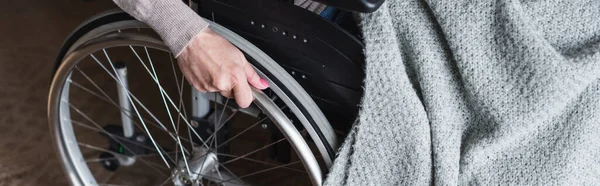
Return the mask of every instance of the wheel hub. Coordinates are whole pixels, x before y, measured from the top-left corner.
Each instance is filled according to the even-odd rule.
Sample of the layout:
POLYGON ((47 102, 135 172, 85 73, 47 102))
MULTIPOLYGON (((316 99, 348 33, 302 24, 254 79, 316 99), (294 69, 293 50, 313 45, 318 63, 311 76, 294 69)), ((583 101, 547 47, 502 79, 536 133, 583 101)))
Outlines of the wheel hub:
MULTIPOLYGON (((218 170, 218 159, 216 153, 215 153, 204 147, 194 147, 192 152, 192 156, 187 160, 187 168, 185 161, 180 161, 178 167, 173 171, 172 176, 173 183, 177 186, 199 185, 199 183, 203 177, 206 177, 207 173, 218 170)), ((217 178, 210 178, 206 178, 213 180, 217 178)))

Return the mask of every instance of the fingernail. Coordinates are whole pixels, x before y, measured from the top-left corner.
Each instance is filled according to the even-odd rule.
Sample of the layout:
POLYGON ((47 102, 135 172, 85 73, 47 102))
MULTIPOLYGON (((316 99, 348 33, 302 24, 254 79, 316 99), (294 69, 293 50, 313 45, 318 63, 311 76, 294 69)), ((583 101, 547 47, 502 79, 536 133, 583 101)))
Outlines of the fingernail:
POLYGON ((266 88, 270 87, 268 82, 264 79, 261 78, 260 80, 261 82, 265 87, 266 88))

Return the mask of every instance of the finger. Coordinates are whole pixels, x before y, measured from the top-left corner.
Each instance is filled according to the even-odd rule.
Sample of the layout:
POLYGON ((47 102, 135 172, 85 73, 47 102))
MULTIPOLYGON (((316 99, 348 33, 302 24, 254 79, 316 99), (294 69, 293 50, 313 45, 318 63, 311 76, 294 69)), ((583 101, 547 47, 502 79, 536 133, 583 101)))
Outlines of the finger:
POLYGON ((206 86, 207 87, 203 88, 209 92, 219 92, 219 90, 218 89, 214 87, 210 87, 206 86))
POLYGON ((208 92, 203 86, 198 85, 198 83, 196 82, 191 82, 190 85, 196 90, 203 93, 208 92))
POLYGON ((203 87, 199 85, 198 84, 196 81, 192 81, 194 82, 189 82, 190 86, 191 86, 196 90, 200 92, 207 92, 207 90, 203 87))
POLYGON ((249 63, 246 63, 244 69, 248 83, 254 87, 263 90, 261 89, 265 89, 269 87, 269 85, 264 79, 260 78, 256 72, 253 68, 249 63))
POLYGON ((224 91, 220 91, 221 95, 223 95, 225 97, 229 98, 233 98, 233 94, 231 90, 227 91, 228 90, 222 90, 224 91))
POLYGON ((251 91, 250 86, 246 80, 245 77, 238 77, 240 78, 236 78, 237 82, 233 88, 233 92, 235 97, 236 102, 239 106, 243 108, 247 108, 251 103, 253 100, 253 96, 251 91))

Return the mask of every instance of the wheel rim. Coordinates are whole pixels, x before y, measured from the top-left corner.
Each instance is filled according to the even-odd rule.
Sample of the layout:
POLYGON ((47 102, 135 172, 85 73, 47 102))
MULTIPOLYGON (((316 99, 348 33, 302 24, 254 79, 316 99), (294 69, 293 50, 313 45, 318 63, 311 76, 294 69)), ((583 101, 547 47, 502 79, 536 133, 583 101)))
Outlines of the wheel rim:
MULTIPOLYGON (((62 90, 69 90, 70 83, 65 83, 61 86, 60 83, 57 84, 56 82, 65 82, 67 79, 70 79, 70 69, 63 69, 63 68, 73 68, 77 62, 68 62, 64 64, 73 64, 71 67, 68 67, 68 65, 61 68, 54 80, 55 83, 52 84, 52 92, 55 96, 51 94, 51 100, 50 99, 49 110, 51 111, 49 112, 50 116, 53 120, 50 121, 56 121, 56 120, 70 118, 70 114, 65 114, 70 112, 66 110, 72 109, 72 105, 62 104, 68 102, 68 91, 62 91, 62 90), (52 98, 60 98, 60 100, 54 99, 53 101, 52 98), (60 95, 60 97, 55 95, 60 95), (55 117, 58 116, 58 118, 55 117)), ((110 44, 116 46, 118 45, 142 45, 151 48, 166 50, 166 48, 159 43, 158 41, 154 40, 148 43, 139 43, 140 39, 127 40, 128 37, 139 37, 135 35, 122 34, 121 33, 95 39, 95 42, 87 42, 87 43, 82 44, 82 46, 76 50, 72 50, 72 52, 65 58, 65 61, 79 61, 79 58, 85 55, 82 54, 91 53, 95 45, 94 45, 96 41, 97 43, 104 43, 105 44, 109 43, 110 44), (128 41, 123 43, 115 42, 118 41, 128 41)), ((320 173, 320 170, 311 167, 311 171, 314 170, 312 178, 314 184, 320 184, 322 174, 320 173)), ((259 107, 268 111, 269 107, 273 107, 274 103, 269 103, 265 100, 258 102, 259 107)), ((70 177, 79 177, 81 179, 81 177, 86 178, 86 177, 93 177, 92 175, 85 175, 86 173, 81 173, 86 171, 83 170, 85 167, 83 168, 74 167, 78 173, 83 175, 71 176, 70 177)), ((69 129, 65 129, 64 125, 61 124, 57 132, 59 134, 64 134, 69 132, 69 129)), ((77 145, 74 146, 77 148, 72 147, 64 147, 67 148, 67 151, 79 151, 77 145)), ((255 91, 255 96, 259 99, 262 97, 265 98, 265 95, 255 91)), ((68 144, 73 144, 67 140, 62 142, 64 146, 70 146, 68 144)), ((278 112, 271 111, 266 113, 273 114, 278 112)), ((152 40, 152 38, 144 38, 148 40, 152 40)), ((265 77, 265 75, 259 71, 262 76, 265 77)), ((86 184, 83 180, 79 180, 82 181, 81 183, 86 184)), ((73 161, 81 161, 81 160, 73 160, 73 161)), ((163 159, 166 162, 166 159, 163 159)), ((139 121, 143 121, 143 119, 139 121)), ((72 132, 72 128, 70 132, 72 132)), ((307 166, 305 162, 305 166, 307 166)), ((281 113, 278 114, 281 115, 281 113)), ((311 165, 308 165, 310 167, 311 165)))
MULTIPOLYGON (((290 106, 295 115, 302 115, 299 105, 303 107, 308 116, 314 116, 309 118, 301 118, 300 121, 307 130, 312 138, 317 138, 325 142, 317 144, 318 149, 323 157, 327 167, 331 166, 335 157, 335 152, 340 143, 333 129, 323 114, 312 99, 292 77, 272 59, 251 43, 245 40, 245 39, 224 27, 210 20, 204 19, 206 22, 210 23, 209 27, 215 32, 224 37, 239 48, 244 52, 251 51, 247 54, 251 57, 259 60, 261 66, 257 69, 257 73, 262 77, 270 82, 273 82, 258 69, 266 70, 275 73, 272 75, 281 81, 279 83, 288 89, 285 90, 277 84, 271 84, 270 89, 283 97, 285 104, 290 106), (292 101, 286 94, 293 94, 297 99, 292 101)), ((87 41, 98 36, 113 32, 120 29, 131 29, 150 28, 141 22, 135 20, 127 15, 127 13, 120 11, 108 11, 97 16, 85 22, 92 23, 101 20, 98 22, 108 22, 103 18, 116 17, 122 17, 118 19, 91 30, 82 29, 87 33, 70 45, 66 46, 65 51, 72 52, 72 50, 82 45, 87 41)), ((65 54, 60 53, 61 60, 65 54)), ((80 28, 88 25, 83 24, 80 28)), ((70 35, 77 35, 76 32, 70 35)), ((66 44, 72 43, 68 41, 66 44)))

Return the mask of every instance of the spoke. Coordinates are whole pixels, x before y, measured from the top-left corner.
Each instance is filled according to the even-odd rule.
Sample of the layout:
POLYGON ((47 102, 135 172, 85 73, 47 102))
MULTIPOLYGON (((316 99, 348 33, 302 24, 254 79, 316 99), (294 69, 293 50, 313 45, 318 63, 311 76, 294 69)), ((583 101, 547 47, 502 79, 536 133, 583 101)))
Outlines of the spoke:
MULTIPOLYGON (((112 105, 116 107, 122 111, 125 111, 125 109, 116 104, 114 101, 104 98, 98 95, 98 94, 74 81, 71 80, 70 82, 77 87, 82 89, 90 93, 91 94, 96 96, 103 100, 108 102, 112 105)), ((144 122, 145 121, 152 124, 159 129, 172 135, 174 135, 174 133, 167 131, 148 119, 144 118, 144 122)), ((136 125, 139 129, 143 129, 142 128, 137 121, 132 120, 132 123, 136 124, 136 125)), ((187 138, 180 137, 182 140, 187 141, 188 141, 192 142, 187 138)), ((134 119, 132 116, 127 113, 125 113, 125 115, 132 119, 134 119)), ((190 154, 188 153, 186 149, 186 153, 190 154)))
MULTIPOLYGON (((200 167, 204 167, 204 165, 206 161, 206 159, 210 158, 209 157, 205 157, 209 154, 208 152, 204 154, 203 157, 204 157, 202 163, 200 167)), ((189 172, 191 173, 201 175, 200 173, 193 172, 189 172)), ((202 181, 200 180, 195 180, 198 181, 202 181)), ((218 164, 218 159, 217 162, 218 164)))
MULTIPOLYGON (((185 78, 183 74, 181 75, 181 79, 180 84, 178 81, 179 79, 177 75, 174 63, 172 54, 170 52, 169 54, 169 58, 173 72, 175 83, 177 87, 179 98, 178 108, 184 111, 183 112, 184 117, 182 117, 178 115, 177 120, 177 131, 179 131, 180 127, 180 123, 181 119, 187 120, 188 118, 185 105, 183 99, 183 94, 185 78)), ((189 139, 192 139, 191 133, 188 127, 188 133, 189 139)), ((190 149, 193 149, 193 141, 190 140, 190 149)))
POLYGON ((158 186, 162 186, 168 183, 171 179, 171 177, 167 177, 167 179, 158 186))
MULTIPOLYGON (((213 135, 215 136, 213 142, 214 140, 214 146, 212 147, 217 147, 218 142, 217 141, 218 137, 217 135, 218 131, 221 127, 221 126, 220 122, 227 107, 226 108, 227 103, 228 105, 229 99, 228 97, 227 99, 219 117, 219 120, 213 124, 214 130, 214 131, 213 135)), ((218 168, 216 168, 217 173, 220 178, 220 180, 224 180, 223 179, 220 172, 218 168)), ((214 93, 215 97, 215 110, 216 108, 216 93, 214 93)), ((215 148, 215 152, 218 153, 218 148, 215 148)), ((214 118, 216 119, 217 117, 215 116, 214 118)), ((235 113, 231 115, 235 115, 235 113)), ((216 163, 215 166, 216 167, 217 167, 216 163)), ((211 138, 209 137, 210 138, 206 140, 208 140, 211 138)), ((218 160, 217 161, 218 163, 218 160)))
MULTIPOLYGON (((106 150, 102 148, 88 144, 82 143, 81 142, 77 142, 78 145, 84 147, 95 150, 103 152, 110 153, 114 155, 120 155, 108 150, 106 150)), ((152 169, 156 170, 156 171, 164 176, 167 176, 159 170, 157 168, 165 169, 164 167, 163 167, 156 165, 153 163, 145 161, 143 159, 139 159, 146 163, 146 165, 150 166, 152 169)), ((169 170, 170 169, 166 169, 167 170, 169 170)))
MULTIPOLYGON (((97 127, 95 128, 101 128, 100 125, 95 122, 84 113, 76 107, 70 103, 69 104, 70 108, 76 111, 76 112, 87 120, 89 121, 97 127)), ((135 152, 128 148, 129 147, 124 146, 125 149, 131 152, 135 152)), ((149 162, 145 161, 142 159, 141 158, 142 162, 143 162, 150 166, 149 162)), ((111 135, 109 135, 110 138, 116 141, 118 141, 111 135)), ((164 175, 163 173, 154 168, 155 170, 164 175)), ((101 150, 107 152, 104 149, 100 148, 101 150)), ((113 153, 109 151, 108 151, 109 153, 113 153)), ((60 100, 63 101, 64 103, 64 100, 60 100)), ((66 119, 65 117, 64 119, 66 119)))
MULTIPOLYGON (((83 90, 105 101, 110 103, 111 102, 115 103, 114 102, 111 98, 107 97, 103 97, 99 95, 95 92, 76 82, 72 80, 71 80, 68 82, 83 90)), ((122 111, 126 110, 123 108, 121 108, 122 111)))
POLYGON ((217 149, 222 146, 226 144, 236 138, 242 134, 246 132, 260 123, 267 119, 269 117, 264 117, 264 118, 256 122, 250 126, 245 129, 241 132, 230 138, 218 146, 217 149))
MULTIPOLYGON (((183 150, 184 150, 181 141, 179 137, 179 133, 175 125, 175 122, 173 121, 173 117, 170 111, 170 109, 166 102, 165 97, 165 93, 164 95, 161 91, 161 95, 163 102, 163 103, 168 114, 169 118, 170 121, 174 130, 175 130, 178 146, 181 150, 181 151, 185 165, 187 171, 190 172, 190 171, 186 156, 183 150)), ((158 81, 158 76, 155 70, 152 60, 146 47, 144 47, 148 60, 152 69, 152 72, 151 77, 153 74, 156 79, 156 83, 159 89, 159 90, 163 88, 162 87, 159 80, 158 81)), ((144 62, 140 60, 140 61, 143 65, 144 62)))
MULTIPOLYGON (((111 157, 107 158, 100 158, 88 159, 84 160, 89 163, 99 162, 102 161, 107 160, 118 159, 115 157, 111 157)), ((143 158, 152 157, 158 155, 158 153, 153 153, 149 154, 137 155, 133 156, 136 158, 143 158)), ((166 154, 173 154, 176 152, 170 152, 166 154)))
MULTIPOLYGON (((218 126, 217 128, 218 123, 216 119, 217 119, 217 116, 214 117, 215 121, 213 125, 214 132, 213 133, 207 140, 208 141, 210 141, 210 137, 211 139, 212 135, 215 135, 216 137, 215 138, 213 141, 214 141, 214 146, 212 147, 216 147, 217 145, 217 138, 218 138, 216 135, 217 135, 218 129, 217 130, 218 126)), ((217 110, 217 103, 216 99, 217 93, 214 93, 214 101, 215 99, 214 105, 214 109, 217 110)), ((220 178, 220 180, 223 180, 221 175, 218 169, 218 168, 214 170, 216 170, 220 178)), ((220 116, 221 118, 224 112, 226 107, 224 106, 220 116)), ((214 148, 215 153, 218 153, 218 149, 214 148)), ((217 164, 219 163, 217 159, 217 164)), ((226 100, 229 101, 229 98, 226 100)), ((215 167, 217 166, 215 163, 215 167)), ((225 106, 227 104, 226 102, 225 106)), ((220 117, 219 120, 220 122, 220 117)), ((204 165, 204 162, 203 163, 204 165)), ((209 183, 210 185, 210 182, 209 183)))
POLYGON ((280 142, 286 140, 286 138, 282 138, 282 139, 276 141, 269 144, 265 146, 248 153, 233 159, 223 163, 223 165, 230 163, 239 159, 244 158, 247 156, 264 149, 280 142))
MULTIPOLYGON (((218 121, 217 120, 218 115, 215 115, 214 120, 213 126, 214 128, 214 132, 207 140, 207 141, 211 141, 210 140, 214 133, 214 135, 216 135, 218 131, 217 130, 218 121)), ((215 112, 217 109, 217 94, 216 92, 213 94, 214 98, 214 106, 215 112)), ((221 118, 225 110, 227 104, 226 103, 224 107, 223 105, 223 109, 221 113, 221 118)), ((217 146, 215 142, 215 148, 217 146)), ((215 150, 218 151, 218 149, 215 150)), ((227 101, 229 100, 228 98, 227 101)), ((214 140, 215 141, 216 143, 216 140, 214 140)))
POLYGON ((95 150, 103 152, 112 153, 110 154, 115 154, 114 152, 107 150, 103 148, 88 144, 77 141, 77 144, 80 146, 95 150))
MULTIPOLYGON (((217 159, 216 165, 214 166, 221 167, 224 169, 230 174, 234 176, 236 175, 234 174, 230 171, 230 170, 226 168, 224 164, 221 164, 217 159)), ((201 167, 203 167, 205 162, 206 158, 204 158, 201 167)), ((206 175, 203 175, 199 173, 193 172, 195 174, 202 175, 200 176, 206 177, 206 175)), ((217 173, 220 175, 219 169, 216 169, 217 173)), ((204 156, 208 155, 208 153, 204 154, 206 155, 202 155, 204 156)), ((242 181, 238 179, 241 183, 242 181)), ((212 180, 212 177, 208 177, 211 178, 212 180)), ((224 179, 219 179, 222 180, 224 179)))
MULTIPOLYGON (((143 103, 134 95, 128 90, 130 89, 125 89, 129 95, 128 97, 130 97, 134 99, 150 116, 151 117, 157 122, 155 123, 161 127, 159 128, 166 129, 164 130, 168 129, 159 121, 153 113, 149 111, 143 103)), ((90 55, 96 62, 101 67, 105 70, 108 75, 114 79, 120 86, 124 86, 123 85, 119 79, 112 74, 93 54, 90 54, 90 55)), ((116 104, 113 99, 112 103, 115 104, 116 104)))
POLYGON ((233 178, 217 183, 217 185, 221 184, 222 183, 230 181, 234 179, 240 179, 251 176, 261 173, 276 169, 288 166, 302 162, 299 160, 297 161, 286 164, 281 165, 269 168, 254 172, 254 173, 247 174, 243 176, 241 176, 237 178, 233 178))
POLYGON ((182 98, 183 97, 183 93, 184 83, 185 78, 182 73, 180 85, 179 85, 177 74, 175 68, 173 59, 170 54, 169 60, 170 59, 171 64, 175 80, 175 84, 176 84, 179 95, 179 100, 180 100, 179 104, 181 105, 183 109, 183 113, 185 117, 184 119, 187 118, 186 108, 182 98))
MULTIPOLYGON (((76 81, 69 80, 69 82, 86 91, 91 94, 96 96, 102 100, 106 101, 110 103, 118 108, 123 112, 130 118, 133 119, 132 116, 127 113, 130 110, 127 110, 121 107, 101 88, 84 72, 76 66, 75 67, 75 68, 81 75, 85 77, 86 80, 92 84, 95 88, 101 92, 104 97, 99 96, 98 94, 91 90, 75 82, 76 81)), ((163 130, 165 128, 163 124, 159 122, 158 124, 153 122, 151 123, 157 126, 155 127, 158 127, 158 125, 162 126, 163 130)), ((110 73, 108 74, 116 80, 110 73)), ((144 119, 148 121, 150 120, 146 119, 144 119)), ((137 102, 137 97, 136 100, 137 102)))
POLYGON ((218 167, 215 163, 214 168, 216 171, 217 169, 217 173, 221 181, 222 179, 223 181, 223 178, 219 170, 218 171, 218 167))
MULTIPOLYGON (((118 83, 120 84, 122 88, 128 91, 128 99, 140 121, 141 122, 144 129, 148 135, 148 136, 158 152, 161 153, 161 157, 163 160, 166 166, 170 168, 170 166, 164 156, 162 155, 161 148, 159 148, 151 134, 142 118, 136 106, 133 102, 131 98, 131 94, 123 84, 119 76, 116 77, 118 83)), ((108 61, 108 62, 112 69, 115 74, 117 74, 116 70, 105 49, 103 49, 103 51, 108 61)), ((96 57, 91 54, 91 55, 96 61, 100 65, 108 71, 97 59, 96 57)), ((112 73, 108 73, 111 74, 112 76, 112 73)))
MULTIPOLYGON (((212 135, 211 133, 211 137, 210 135, 208 139, 207 137, 207 141, 208 141, 214 138, 216 139, 216 131, 220 130, 224 125, 220 125, 215 131, 215 133, 214 131, 212 135)), ((232 115, 231 115, 222 123, 225 123, 229 121, 233 116, 238 113, 238 110, 237 110, 233 112, 232 115)))
MULTIPOLYGON (((231 138, 216 147, 218 148, 222 146, 233 139, 240 135, 240 134, 245 132, 254 126, 265 120, 265 119, 269 117, 265 117, 252 125, 240 133, 235 136, 231 138)), ((231 119, 237 112, 237 109, 233 114, 226 119, 223 123, 225 123, 231 119)), ((217 133, 213 133, 208 139, 207 137, 207 141, 212 139, 216 134, 217 133)), ((288 107, 286 106, 288 105, 283 105, 283 106, 278 109, 282 110, 288 107)), ((216 131, 220 130, 221 127, 225 125, 220 125, 218 129, 216 129, 216 131)), ((216 101, 216 98, 215 99, 216 101)), ((216 106, 216 103, 215 104, 216 106)), ((222 118, 222 115, 221 116, 222 118)))
MULTIPOLYGON (((160 92, 161 92, 165 94, 167 99, 173 108, 175 108, 175 109, 179 115, 179 116, 184 117, 181 112, 174 103, 166 91, 161 87, 159 88, 160 92)), ((200 136, 196 131, 192 130, 196 136, 197 137, 199 138, 203 145, 207 148, 209 148, 209 147, 206 143, 200 136)), ((130 44, 130 48, 138 59, 138 60, 143 61, 141 58, 133 48, 130 44)), ((193 127, 186 118, 184 121, 188 127, 193 128, 193 127)), ((142 64, 147 71, 151 74, 150 71, 147 66, 143 63, 142 64)), ((152 77, 155 83, 158 83, 158 81, 156 77, 152 77)))
MULTIPOLYGON (((220 167, 224 169, 230 174, 235 176, 235 174, 231 171, 223 164, 221 164, 221 163, 217 161, 215 166, 220 167)), ((195 172, 192 173, 195 174, 201 175, 201 176, 205 177, 207 176, 202 174, 195 172)), ((208 178, 214 179, 213 178, 213 177, 208 176, 208 178)), ((203 166, 204 162, 203 160, 203 163, 201 167, 203 166)), ((202 156, 205 156, 209 153, 206 154, 202 156)), ((241 182, 242 182, 244 181, 238 180, 241 182)), ((219 171, 218 169, 215 170, 219 171)), ((217 154, 219 154, 218 152, 217 154)))
MULTIPOLYGON (((131 103, 131 99, 135 100, 139 105, 140 106, 154 119, 161 128, 167 131, 171 137, 175 140, 175 138, 172 133, 168 132, 168 129, 161 123, 153 113, 149 111, 147 107, 134 95, 127 89, 125 89, 127 92, 129 96, 128 97, 131 103)), ((125 86, 121 83, 120 78, 115 77, 96 57, 92 54, 89 55, 95 60, 97 64, 107 72, 120 86, 125 86)), ((133 107, 134 105, 134 109, 136 109, 135 104, 132 104, 133 107)), ((138 114, 138 118, 142 116, 138 114)), ((114 68, 110 62, 112 68, 114 69, 114 68)), ((144 121, 140 119, 143 123, 144 121)), ((138 113, 140 112, 135 112, 138 113)))
MULTIPOLYGON (((277 166, 269 168, 259 171, 249 174, 243 176, 230 179, 221 182, 216 184, 218 185, 225 182, 229 182, 234 179, 242 180, 240 179, 246 177, 247 177, 272 170, 279 168, 284 168, 294 170, 298 170, 296 169, 286 168, 287 166, 299 163, 300 161, 301 160, 293 162, 286 164, 277 166)), ((246 159, 246 156, 250 155, 261 150, 271 146, 285 140, 287 138, 283 138, 279 140, 265 146, 261 148, 248 153, 241 156, 239 156, 233 159, 221 164, 219 163, 224 169, 225 167, 224 165, 235 161, 241 159, 246 159)), ((302 133, 306 131, 304 130, 299 132, 302 133)), ((228 172, 233 175, 235 175, 230 171, 228 172)), ((219 153, 216 155, 225 155, 223 154, 219 154, 219 153)))
MULTIPOLYGON (((182 76, 181 87, 179 84, 178 79, 179 79, 176 72, 174 63, 172 59, 172 54, 169 53, 169 57, 171 64, 171 65, 173 72, 175 83, 175 84, 177 87, 179 98, 178 108, 181 109, 183 108, 184 115, 186 118, 184 118, 182 119, 187 119, 187 118, 187 114, 185 110, 185 106, 183 103, 182 97, 183 93, 183 80, 184 78, 182 74, 182 76)), ((182 117, 178 116, 177 118, 176 127, 176 131, 179 131, 180 127, 180 120, 181 122, 182 117)), ((193 143, 194 142, 190 141, 190 149, 194 148, 193 147, 193 143)), ((191 134, 188 130, 188 134, 190 137, 191 140, 191 134)), ((178 156, 176 153, 176 161, 178 160, 178 156)), ((180 147, 176 145, 178 144, 175 144, 176 148, 178 148, 180 147)))
MULTIPOLYGON (((116 107, 122 111, 125 111, 125 109, 121 107, 116 103, 113 101, 102 97, 98 95, 98 94, 87 88, 72 80, 71 79, 70 83, 76 86, 74 87, 77 87, 89 92, 91 94, 97 96, 101 99, 108 102, 112 105, 116 107)), ((174 135, 175 134, 171 132, 164 129, 159 126, 154 122, 153 122, 148 119, 144 118, 144 122, 145 121, 152 124, 160 130, 161 130, 170 134, 170 135, 174 135)), ((139 123, 133 120, 132 121, 132 123, 136 124, 136 125, 139 129, 143 130, 139 123)), ((192 142, 187 138, 180 137, 182 140, 187 141, 188 141, 192 142)), ((133 116, 132 116, 127 113, 124 114, 129 117, 129 118, 134 119, 133 116)), ((186 153, 190 154, 188 153, 186 149, 186 153)))
MULTIPOLYGON (((254 162, 263 164, 273 166, 277 166, 277 164, 271 163, 264 161, 254 159, 245 157, 243 158, 241 158, 241 159, 254 162)), ((232 155, 228 154, 221 153, 217 153, 217 155, 230 157, 233 158, 238 158, 239 156, 232 155)), ((306 171, 301 170, 292 168, 284 167, 286 169, 294 171, 301 172, 305 173, 306 171)))
POLYGON ((178 156, 179 152, 178 154, 179 149, 179 145, 178 147, 177 143, 181 143, 176 141, 175 144, 176 142, 175 147, 175 153, 176 151, 175 158, 175 162, 179 162, 178 160, 178 156))
MULTIPOLYGON (((103 129, 98 129, 85 124, 82 123, 84 122, 80 122, 75 120, 70 120, 72 123, 77 125, 94 131, 103 133, 110 136, 114 138, 119 138, 119 139, 127 141, 127 142, 135 144, 140 146, 146 149, 152 150, 156 150, 154 148, 148 147, 144 144, 142 144, 136 141, 133 141, 127 138, 120 136, 115 135, 108 132, 103 129)), ((117 141, 116 139, 114 140, 117 141)))
MULTIPOLYGON (((210 175, 202 174, 194 172, 192 173, 195 174, 196 174, 200 176, 205 179, 214 180, 219 180, 223 181, 219 183, 233 182, 231 181, 234 179, 231 179, 224 181, 223 180, 216 177, 210 175)), ((202 180, 197 180, 200 181, 202 180)))
MULTIPOLYGON (((236 183, 231 181, 237 179, 237 178, 238 177, 226 180, 220 179, 216 177, 203 174, 195 173, 194 171, 194 174, 196 174, 200 176, 205 179, 214 180, 221 180, 221 182, 219 182, 219 184, 224 183, 236 183)), ((232 172, 227 169, 226 170, 235 177, 235 175, 231 173, 232 172)), ((237 180, 240 180, 240 182, 243 182, 239 179, 237 180)), ((200 181, 201 183, 201 180, 197 180, 200 181)))
POLYGON ((225 166, 219 163, 219 167, 222 167, 224 169, 231 175, 241 183, 242 183, 244 182, 240 179, 231 171, 225 166))
POLYGON ((113 100, 108 96, 109 95, 95 83, 89 76, 76 66, 75 65, 75 69, 88 80, 88 82, 92 83, 93 86, 102 93, 105 97, 113 102, 115 101, 113 100))
MULTIPOLYGON (((134 95, 127 89, 125 89, 127 92, 129 96, 127 97, 131 100, 131 99, 135 100, 139 105, 140 106, 150 115, 152 119, 153 119, 160 125, 163 130, 168 132, 171 137, 171 138, 175 140, 175 138, 172 133, 168 131, 168 130, 157 118, 153 113, 149 111, 147 107, 134 95)), ((104 69, 107 73, 110 76, 122 86, 124 86, 119 79, 116 78, 100 61, 92 54, 90 54, 90 55, 102 69, 104 69)), ((132 104, 133 107, 134 105, 134 109, 136 109, 135 104, 132 104)), ((139 112, 135 112, 138 113, 138 117, 140 117, 139 112)), ((111 66, 112 68, 112 64, 111 62, 111 66)), ((197 132, 196 135, 198 135, 197 132)), ((114 71, 114 66, 113 69, 114 71)))
POLYGON ((113 160, 118 158, 114 157, 111 157, 109 158, 103 158, 87 159, 84 161, 87 163, 94 163, 103 161, 108 160, 113 160))
MULTIPOLYGON (((188 127, 187 129, 189 138, 192 139, 192 135, 190 134, 193 133, 189 130, 193 130, 192 129, 188 127)), ((194 146, 193 141, 190 141, 191 148, 193 149, 194 146)))
MULTIPOLYGON (((183 75, 182 76, 180 90, 180 95, 179 101, 180 99, 180 104, 178 105, 182 106, 183 113, 185 117, 186 118, 178 117, 177 125, 178 131, 179 129, 180 119, 186 120, 188 119, 186 109, 184 104, 182 103, 184 102, 182 98, 183 93, 183 87, 184 81, 185 79, 183 75)), ((189 139, 192 139, 191 130, 192 129, 188 127, 187 130, 189 139)), ((194 146, 193 141, 190 140, 190 149, 193 149, 194 146)))
POLYGON ((101 182, 106 183, 110 180, 114 178, 116 172, 113 172, 109 174, 111 175, 107 177, 101 182))
MULTIPOLYGON (((213 142, 214 140, 214 147, 217 147, 217 141, 218 137, 217 136, 218 130, 220 130, 221 126, 229 120, 235 113, 230 116, 225 122, 221 123, 222 118, 227 107, 228 103, 230 99, 228 97, 219 116, 218 122, 216 119, 218 117, 215 117, 215 121, 216 121, 213 126, 214 128, 214 133, 208 138, 209 140, 212 136, 213 135, 215 136, 213 142)), ((214 93, 215 97, 216 97, 216 92, 215 95, 214 93)), ((216 98, 215 99, 216 101, 216 98)))

